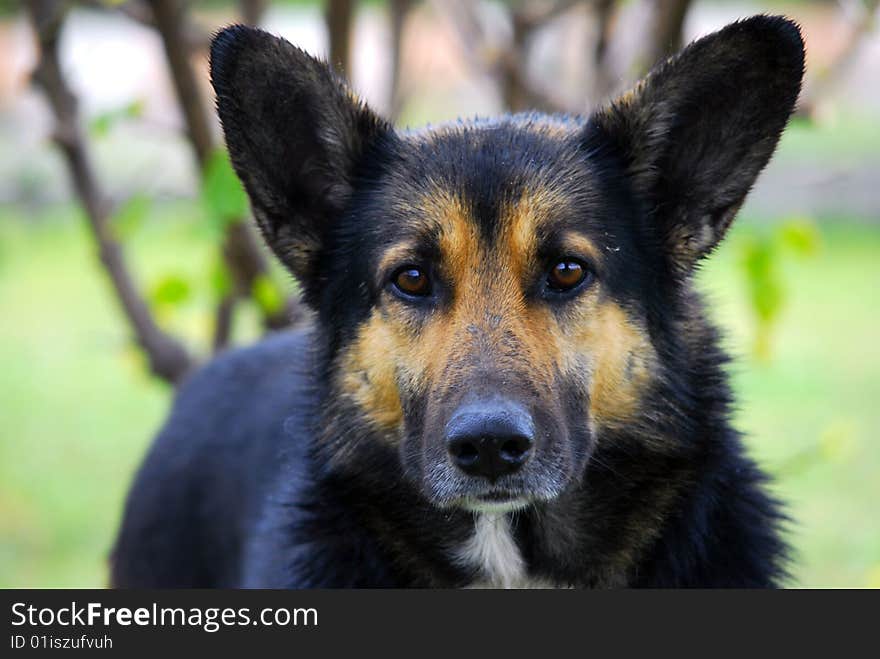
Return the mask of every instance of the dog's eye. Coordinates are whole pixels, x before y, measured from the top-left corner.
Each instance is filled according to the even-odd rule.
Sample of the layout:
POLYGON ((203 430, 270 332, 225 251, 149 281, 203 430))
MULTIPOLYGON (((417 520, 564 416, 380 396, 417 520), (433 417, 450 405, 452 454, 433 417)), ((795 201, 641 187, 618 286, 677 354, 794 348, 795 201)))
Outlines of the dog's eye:
POLYGON ((547 284, 553 291, 563 292, 571 290, 583 283, 589 275, 589 271, 587 267, 580 262, 570 259, 563 259, 555 264, 548 273, 547 284))
POLYGON ((431 291, 430 280, 423 270, 417 267, 411 266, 406 266, 396 272, 392 281, 395 288, 400 292, 408 296, 417 297, 423 297, 429 295, 431 291))

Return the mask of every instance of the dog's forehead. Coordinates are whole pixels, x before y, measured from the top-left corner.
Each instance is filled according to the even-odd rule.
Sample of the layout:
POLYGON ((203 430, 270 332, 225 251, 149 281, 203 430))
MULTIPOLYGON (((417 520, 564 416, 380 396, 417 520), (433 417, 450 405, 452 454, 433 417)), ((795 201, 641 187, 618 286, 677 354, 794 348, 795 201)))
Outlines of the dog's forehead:
POLYGON ((600 216, 601 198, 595 174, 578 142, 580 127, 576 122, 559 119, 509 119, 502 121, 471 122, 405 134, 403 152, 385 181, 381 198, 397 226, 425 235, 447 232, 464 222, 482 242, 494 243, 498 237, 516 230, 548 233, 577 225, 585 229, 600 216))

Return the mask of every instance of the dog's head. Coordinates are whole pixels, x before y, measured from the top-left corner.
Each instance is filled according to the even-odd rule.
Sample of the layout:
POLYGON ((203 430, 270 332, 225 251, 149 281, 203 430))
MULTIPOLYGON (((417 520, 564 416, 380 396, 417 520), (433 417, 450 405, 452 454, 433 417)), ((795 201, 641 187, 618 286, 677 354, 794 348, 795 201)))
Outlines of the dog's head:
MULTIPOLYGON (((593 450, 608 429, 647 428, 659 415, 649 403, 676 374, 669 328, 696 262, 718 243, 772 152, 797 99, 803 71, 803 47, 797 26, 782 18, 756 17, 730 26, 695 43, 655 69, 629 93, 585 119, 525 115, 458 123, 432 130, 400 132, 369 110, 328 67, 285 41, 254 29, 233 26, 217 35, 211 51, 212 78, 231 158, 250 196, 255 217, 269 245, 295 275, 327 338, 332 388, 379 440, 394 448, 404 470, 434 503, 475 509, 510 508, 532 501, 552 499, 581 478, 593 450)), ((339 437, 339 453, 355 438, 339 437)))

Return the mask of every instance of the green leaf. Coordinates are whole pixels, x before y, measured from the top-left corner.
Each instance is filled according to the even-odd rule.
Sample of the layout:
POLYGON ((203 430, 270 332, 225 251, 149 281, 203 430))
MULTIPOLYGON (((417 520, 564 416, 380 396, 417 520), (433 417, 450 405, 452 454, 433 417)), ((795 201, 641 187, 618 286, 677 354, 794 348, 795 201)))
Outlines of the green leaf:
POLYGON ((92 118, 89 124, 89 130, 92 135, 96 137, 105 137, 117 123, 122 120, 137 118, 142 117, 145 104, 142 99, 136 99, 122 106, 110 109, 100 113, 92 118))
POLYGON ((124 241, 136 233, 142 225, 151 207, 151 201, 146 195, 139 193, 126 200, 116 211, 111 219, 111 223, 115 236, 119 239, 124 241))
POLYGON ((177 275, 165 275, 157 282, 152 287, 149 297, 153 304, 158 307, 167 307, 176 306, 186 301, 191 296, 191 288, 189 282, 181 276, 177 275))
POLYGON ((770 323, 776 319, 783 305, 784 297, 783 285, 777 269, 778 251, 773 239, 765 237, 758 237, 747 243, 744 248, 744 262, 751 305, 760 322, 770 323))
POLYGON ((814 222, 808 218, 796 218, 787 221, 779 227, 778 233, 781 244, 790 251, 797 255, 806 257, 815 255, 818 251, 821 243, 820 234, 814 222))
POLYGON ((122 108, 122 114, 125 118, 134 119, 140 118, 143 116, 145 105, 146 105, 143 99, 135 99, 127 105, 122 108))
POLYGON ((252 287, 252 295, 254 299, 264 315, 272 315, 278 313, 283 308, 284 300, 281 291, 267 275, 262 274, 255 277, 252 287))
POLYGON ((778 268, 779 252, 779 241, 774 235, 760 234, 744 243, 741 263, 745 272, 747 289, 751 308, 756 320, 755 334, 753 342, 755 356, 762 361, 769 361, 771 355, 772 331, 784 305, 785 297, 784 285, 778 268))
POLYGON ((202 202, 211 225, 218 230, 222 230, 230 223, 246 215, 248 208, 248 201, 247 196, 231 164, 227 151, 219 147, 210 157, 205 167, 202 183, 202 202))
POLYGON ((209 274, 211 288, 218 299, 224 298, 233 290, 233 279, 227 265, 219 258, 214 261, 209 274))
POLYGON ((89 130, 92 135, 97 138, 103 137, 108 134, 113 123, 113 116, 109 113, 101 113, 92 119, 89 126, 89 130))

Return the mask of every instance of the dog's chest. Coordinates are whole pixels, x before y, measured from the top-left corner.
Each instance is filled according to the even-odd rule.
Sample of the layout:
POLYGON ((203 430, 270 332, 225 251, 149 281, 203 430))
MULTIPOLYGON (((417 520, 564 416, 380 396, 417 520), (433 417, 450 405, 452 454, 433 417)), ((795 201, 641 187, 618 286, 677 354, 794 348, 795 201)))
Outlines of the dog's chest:
POLYGON ((554 588, 555 585, 529 576, 526 563, 513 536, 509 516, 504 514, 481 513, 476 516, 473 535, 455 551, 455 560, 462 566, 475 570, 478 576, 468 588, 554 588))

